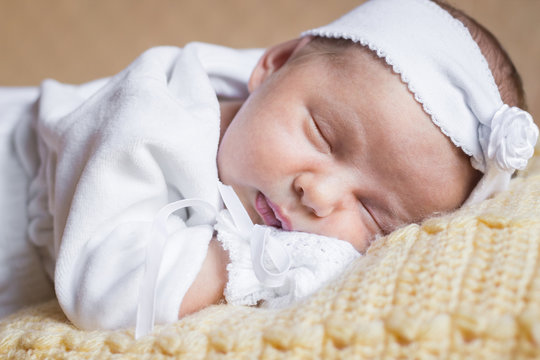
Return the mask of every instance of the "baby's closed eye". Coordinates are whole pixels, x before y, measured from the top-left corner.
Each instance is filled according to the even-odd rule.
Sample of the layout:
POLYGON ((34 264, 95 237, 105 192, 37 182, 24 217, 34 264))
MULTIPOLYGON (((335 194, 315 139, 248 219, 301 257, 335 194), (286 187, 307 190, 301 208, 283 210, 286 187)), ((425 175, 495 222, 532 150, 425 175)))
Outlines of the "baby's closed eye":
POLYGON ((321 129, 319 124, 313 115, 310 114, 306 126, 306 134, 308 138, 319 151, 325 154, 332 154, 332 146, 330 142, 321 129))
POLYGON ((377 215, 370 207, 365 205, 364 201, 360 199, 358 199, 358 205, 362 214, 367 220, 369 222, 369 226, 367 226, 371 229, 374 229, 374 233, 379 235, 387 233, 383 228, 383 227, 379 221, 377 215))

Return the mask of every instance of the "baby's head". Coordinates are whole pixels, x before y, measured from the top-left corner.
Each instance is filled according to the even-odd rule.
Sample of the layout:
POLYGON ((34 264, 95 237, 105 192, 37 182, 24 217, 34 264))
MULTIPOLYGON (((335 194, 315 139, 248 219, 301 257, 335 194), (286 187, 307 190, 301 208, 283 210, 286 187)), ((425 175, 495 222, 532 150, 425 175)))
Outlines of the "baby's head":
MULTIPOLYGON (((406 4, 440 17, 449 15, 436 5, 426 0, 372 0, 334 23, 307 33, 303 37, 268 49, 254 70, 249 83, 250 94, 224 133, 218 152, 218 164, 221 180, 235 189, 254 222, 295 230, 337 237, 350 242, 362 251, 377 234, 385 234, 404 224, 420 221, 431 215, 456 209, 467 200, 478 201, 505 186, 516 165, 507 170, 497 162, 500 151, 493 156, 487 154, 489 131, 478 130, 479 123, 490 122, 503 103, 524 108, 523 93, 519 77, 505 52, 488 32, 462 13, 443 5, 450 12, 468 26, 487 58, 495 78, 483 73, 479 80, 489 84, 471 85, 471 74, 458 68, 464 63, 437 57, 437 49, 427 49, 437 41, 414 48, 417 43, 403 44, 394 34, 400 27, 387 17, 385 10, 406 4), (499 99, 483 101, 495 91, 499 99), (445 66, 459 67, 447 74, 445 66), (488 113, 489 120, 477 119, 488 113), (469 94, 478 90, 488 94, 469 94), (418 63, 418 55, 427 57, 418 63)), ((523 122, 528 142, 536 141, 537 131, 521 111, 503 108, 503 116, 510 117, 507 111, 514 111, 523 122)), ((489 71, 482 56, 473 52, 472 63, 489 71)), ((519 160, 531 156, 529 146, 519 160)), ((414 16, 425 16, 407 9, 414 16)))

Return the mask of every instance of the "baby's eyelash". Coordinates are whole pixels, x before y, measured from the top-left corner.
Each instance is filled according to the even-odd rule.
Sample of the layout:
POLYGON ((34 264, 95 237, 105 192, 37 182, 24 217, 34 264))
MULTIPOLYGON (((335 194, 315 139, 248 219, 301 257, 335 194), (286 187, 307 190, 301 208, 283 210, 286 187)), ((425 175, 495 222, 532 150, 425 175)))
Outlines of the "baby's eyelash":
POLYGON ((324 152, 331 153, 332 153, 332 146, 330 142, 324 134, 324 133, 320 128, 317 122, 313 116, 312 115, 310 120, 311 124, 311 127, 314 128, 315 136, 316 136, 325 143, 324 144, 326 148, 324 152))
POLYGON ((381 234, 385 234, 386 232, 385 230, 374 215, 367 206, 365 206, 363 202, 359 199, 360 206, 365 210, 375 224, 381 234))

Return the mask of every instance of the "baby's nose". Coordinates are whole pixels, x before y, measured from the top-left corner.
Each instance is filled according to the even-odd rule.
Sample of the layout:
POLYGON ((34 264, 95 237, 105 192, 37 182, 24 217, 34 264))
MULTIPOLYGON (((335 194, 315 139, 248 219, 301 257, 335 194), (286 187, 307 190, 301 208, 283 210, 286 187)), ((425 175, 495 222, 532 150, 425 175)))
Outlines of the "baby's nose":
POLYGON ((297 177, 294 184, 294 188, 300 200, 301 204, 318 217, 325 217, 331 214, 338 205, 340 198, 339 194, 340 190, 338 184, 334 184, 331 177, 323 176, 318 176, 308 173, 297 177))

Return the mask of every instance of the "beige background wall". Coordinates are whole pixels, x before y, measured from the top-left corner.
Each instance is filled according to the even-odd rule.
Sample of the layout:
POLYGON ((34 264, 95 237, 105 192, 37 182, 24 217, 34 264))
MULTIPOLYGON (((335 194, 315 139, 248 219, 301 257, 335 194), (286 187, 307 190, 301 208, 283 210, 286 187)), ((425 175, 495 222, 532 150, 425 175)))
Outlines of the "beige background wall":
MULTIPOLYGON (((264 47, 296 36, 303 30, 326 23, 362 2, 350 0, 182 0, 0 0, 0 85, 35 85, 47 76, 66 82, 77 83, 113 74, 124 67, 143 50, 152 46, 168 44, 181 45, 194 40, 216 43, 236 47, 264 47)), ((540 115, 540 0, 449 0, 455 5, 465 10, 490 29, 507 49, 522 74, 528 96, 529 107, 538 122, 540 115)))

